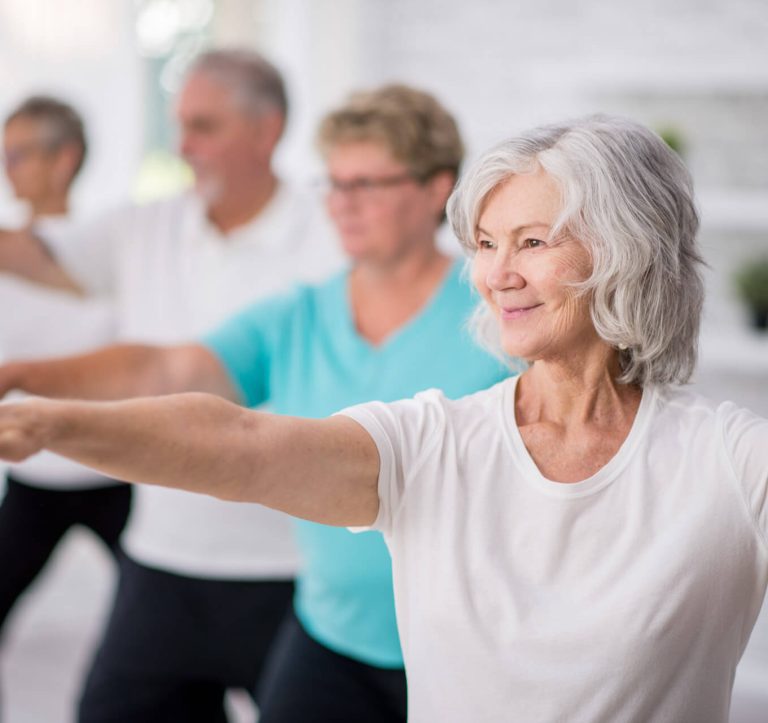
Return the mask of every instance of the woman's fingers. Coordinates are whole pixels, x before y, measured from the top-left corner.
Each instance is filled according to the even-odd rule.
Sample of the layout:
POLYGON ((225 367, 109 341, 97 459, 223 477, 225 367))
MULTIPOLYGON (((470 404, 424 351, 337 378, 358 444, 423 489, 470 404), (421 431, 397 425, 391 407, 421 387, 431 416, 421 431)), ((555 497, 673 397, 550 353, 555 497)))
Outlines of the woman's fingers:
POLYGON ((34 419, 35 414, 29 404, 6 404, 0 405, 0 458, 12 462, 19 462, 43 449, 43 442, 40 434, 36 434, 34 419))

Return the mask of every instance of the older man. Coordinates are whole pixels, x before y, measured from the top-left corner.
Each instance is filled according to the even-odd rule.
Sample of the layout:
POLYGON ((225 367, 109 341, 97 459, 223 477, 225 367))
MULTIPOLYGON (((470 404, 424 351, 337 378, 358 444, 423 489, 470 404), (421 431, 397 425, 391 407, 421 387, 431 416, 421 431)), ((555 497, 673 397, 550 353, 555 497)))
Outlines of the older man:
MULTIPOLYGON (((177 102, 182 154, 196 174, 194 191, 151 205, 128 208, 111 214, 79 236, 60 259, 68 274, 90 292, 112 292, 117 303, 120 337, 125 343, 114 363, 130 365, 132 355, 142 355, 142 343, 168 343, 196 337, 242 305, 296 280, 323 277, 338 261, 321 208, 274 176, 271 159, 284 128, 287 107, 283 83, 276 69, 256 54, 244 51, 214 51, 201 56, 190 69, 177 102)), ((254 689, 272 634, 290 602, 297 559, 288 519, 257 505, 244 507, 185 492, 139 489, 123 540, 125 550, 114 607, 79 705, 81 722, 224 721, 223 696, 227 687, 254 689)), ((68 379, 72 396, 118 397, 121 392, 109 389, 109 375, 96 368, 90 379, 68 379)))

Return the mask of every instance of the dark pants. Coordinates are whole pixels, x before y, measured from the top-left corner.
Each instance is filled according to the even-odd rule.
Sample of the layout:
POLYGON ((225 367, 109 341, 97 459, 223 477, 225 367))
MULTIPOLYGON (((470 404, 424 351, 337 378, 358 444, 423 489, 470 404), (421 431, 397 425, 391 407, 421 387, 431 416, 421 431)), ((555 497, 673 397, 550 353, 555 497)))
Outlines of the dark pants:
POLYGON ((256 690, 264 661, 275 634, 290 605, 294 583, 286 581, 234 581, 191 578, 149 568, 122 555, 116 598, 105 634, 90 671, 79 709, 79 722, 85 723, 216 723, 226 720, 223 702, 225 689, 241 687, 251 691, 256 690))
POLYGON ((406 678, 403 669, 383 669, 368 665, 338 654, 317 642, 306 633, 292 612, 286 619, 281 629, 264 673, 258 697, 262 707, 259 723, 405 723, 407 714, 406 678))
POLYGON ((73 525, 81 525, 89 528, 97 534, 113 552, 129 513, 132 488, 126 484, 76 490, 46 489, 26 484, 9 476, 5 495, 0 506, 0 628, 16 601, 38 575, 63 536, 73 525))

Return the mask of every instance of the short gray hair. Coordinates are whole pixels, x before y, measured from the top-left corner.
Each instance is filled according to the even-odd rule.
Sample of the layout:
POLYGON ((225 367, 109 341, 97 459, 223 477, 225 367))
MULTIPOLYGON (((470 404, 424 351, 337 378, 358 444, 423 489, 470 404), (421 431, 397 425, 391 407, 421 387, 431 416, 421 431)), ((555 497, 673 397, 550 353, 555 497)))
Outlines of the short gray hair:
MULTIPOLYGON (((703 263, 695 241, 700 221, 694 204, 691 177, 678 155, 648 128, 625 118, 597 115, 558 125, 542 126, 502 143, 483 154, 464 175, 449 201, 448 215, 458 239, 471 254, 476 250, 477 222, 492 191, 513 175, 532 173, 541 167, 559 186, 563 206, 550 234, 568 233, 584 244, 592 258, 593 273, 577 288, 590 295, 591 318, 599 337, 618 349, 622 372, 618 382, 644 385, 688 382, 696 363, 699 327, 704 294, 701 270, 703 263)), ((489 336, 488 310, 480 309, 472 321, 485 345, 500 346, 489 336)))
POLYGON ((255 51, 244 49, 220 49, 206 52, 197 57, 188 68, 187 74, 204 73, 232 91, 236 101, 243 111, 257 116, 269 111, 276 111, 286 118, 288 111, 288 103, 283 79, 276 67, 255 51))
POLYGON ((4 122, 5 127, 15 120, 27 119, 40 124, 44 136, 41 140, 49 150, 55 151, 67 144, 72 144, 77 148, 80 154, 72 175, 73 179, 78 174, 85 160, 87 152, 87 143, 85 129, 83 120, 79 113, 69 104, 55 97, 44 95, 36 95, 28 98, 9 113, 4 122))

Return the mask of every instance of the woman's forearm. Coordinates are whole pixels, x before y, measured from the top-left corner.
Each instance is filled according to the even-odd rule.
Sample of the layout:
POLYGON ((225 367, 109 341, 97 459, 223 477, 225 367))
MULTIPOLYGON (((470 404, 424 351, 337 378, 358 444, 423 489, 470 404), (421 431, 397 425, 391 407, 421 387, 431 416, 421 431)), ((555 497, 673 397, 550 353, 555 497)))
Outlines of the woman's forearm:
POLYGON ((208 394, 181 394, 162 397, 98 403, 38 399, 19 404, 0 406, 0 457, 17 461, 45 448, 117 478, 203 493, 229 500, 256 502, 325 524, 350 525, 370 525, 377 513, 378 452, 369 436, 351 419, 308 420, 256 413, 208 394))
POLYGON ((237 489, 244 476, 237 452, 247 442, 243 439, 245 410, 210 395, 198 394, 182 394, 163 397, 143 398, 105 403, 35 400, 28 405, 38 409, 42 447, 77 461, 120 479, 186 489, 228 499, 245 499, 243 490, 237 489))

